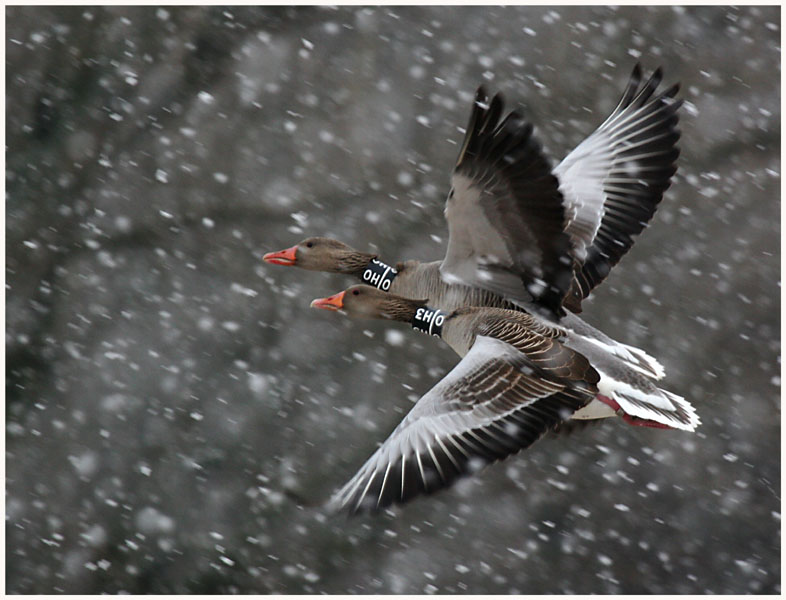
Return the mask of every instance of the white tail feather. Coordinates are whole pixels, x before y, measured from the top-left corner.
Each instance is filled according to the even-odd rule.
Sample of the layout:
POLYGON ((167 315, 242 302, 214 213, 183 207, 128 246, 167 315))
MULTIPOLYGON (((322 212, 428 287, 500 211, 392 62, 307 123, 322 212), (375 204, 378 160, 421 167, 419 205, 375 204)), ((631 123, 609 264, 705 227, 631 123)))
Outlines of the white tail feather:
POLYGON ((597 386, 601 394, 615 400, 626 414, 637 417, 651 420, 678 429, 689 431, 694 431, 700 423, 700 419, 691 404, 683 398, 668 391, 657 388, 653 385, 650 389, 644 389, 616 380, 601 373, 601 380, 597 386))

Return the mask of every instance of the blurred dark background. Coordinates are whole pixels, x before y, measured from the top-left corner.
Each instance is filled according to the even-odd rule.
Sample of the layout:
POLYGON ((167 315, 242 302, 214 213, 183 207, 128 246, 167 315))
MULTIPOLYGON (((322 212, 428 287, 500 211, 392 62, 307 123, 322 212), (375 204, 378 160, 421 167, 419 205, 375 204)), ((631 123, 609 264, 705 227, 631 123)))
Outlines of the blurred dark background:
POLYGON ((191 8, 10 7, 6 9, 6 583, 9 593, 253 593, 780 593, 780 7, 771 7, 191 8), (308 309, 310 299, 344 289, 353 280, 264 264, 261 256, 312 235, 331 235, 389 261, 443 257, 447 234, 442 213, 449 177, 477 84, 504 91, 511 106, 521 104, 555 163, 594 129, 616 104, 636 60, 683 84, 679 172, 650 227, 585 307, 584 318, 616 339, 646 349, 667 367, 664 387, 692 400, 704 421, 696 434, 629 427, 615 419, 559 439, 548 439, 452 489, 375 518, 328 518, 318 506, 351 476, 415 401, 457 361, 448 347, 390 323, 357 321, 308 309))

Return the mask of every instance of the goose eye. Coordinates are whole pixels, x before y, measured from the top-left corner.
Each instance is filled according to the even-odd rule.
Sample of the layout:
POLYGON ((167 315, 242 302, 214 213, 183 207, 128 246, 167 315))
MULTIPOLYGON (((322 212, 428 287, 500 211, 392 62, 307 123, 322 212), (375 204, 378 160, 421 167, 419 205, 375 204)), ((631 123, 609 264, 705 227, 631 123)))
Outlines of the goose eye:
POLYGON ((313 242, 307 242, 306 246, 309 248, 312 248, 313 246, 313 242))
POLYGON ((353 295, 359 295, 360 292, 357 290, 353 290, 353 295))

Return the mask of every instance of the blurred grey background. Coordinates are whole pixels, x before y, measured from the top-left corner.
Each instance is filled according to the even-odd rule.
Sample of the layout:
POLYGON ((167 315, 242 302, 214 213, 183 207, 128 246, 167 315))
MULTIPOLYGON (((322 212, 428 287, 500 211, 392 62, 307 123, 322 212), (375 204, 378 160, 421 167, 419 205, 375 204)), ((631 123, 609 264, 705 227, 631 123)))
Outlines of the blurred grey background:
POLYGON ((192 8, 11 7, 6 9, 6 582, 10 593, 318 593, 780 593, 780 7, 192 8), (328 518, 318 508, 355 471, 415 401, 457 361, 448 347, 390 323, 354 321, 308 308, 310 300, 353 284, 345 277, 266 265, 260 256, 311 235, 331 235, 389 261, 443 257, 447 235, 442 213, 450 173, 477 84, 505 92, 510 106, 521 104, 555 163, 594 129, 615 105, 636 60, 682 85, 680 169, 651 225, 586 306, 583 317, 618 340, 644 348, 668 368, 664 387, 692 400, 704 422, 696 434, 631 427, 615 420, 539 444, 448 491, 374 518, 328 518))

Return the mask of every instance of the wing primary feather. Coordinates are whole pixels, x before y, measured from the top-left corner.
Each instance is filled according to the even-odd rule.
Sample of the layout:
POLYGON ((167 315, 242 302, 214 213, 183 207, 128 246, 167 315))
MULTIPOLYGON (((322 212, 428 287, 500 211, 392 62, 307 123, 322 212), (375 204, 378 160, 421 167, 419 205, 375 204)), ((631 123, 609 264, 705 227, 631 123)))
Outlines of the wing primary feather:
POLYGON ((424 487, 424 491, 428 491, 428 485, 423 467, 419 449, 415 448, 415 453, 419 471, 424 487))
POLYGON ((401 493, 400 497, 403 501, 404 497, 405 485, 405 473, 406 457, 402 452, 401 461, 401 493))
POLYGON ((618 104, 612 112, 612 117, 619 111, 628 106, 636 94, 639 85, 641 81, 642 72, 640 63, 636 63, 634 67, 628 83, 618 104))
POLYGON ((461 468, 452 455, 446 446, 442 441, 438 435, 435 438, 448 458, 454 466, 456 470, 460 472, 461 468))
MULTIPOLYGON (((462 448, 460 444, 458 444, 451 433, 447 438, 453 445, 457 449, 464 455, 467 460, 471 458, 464 448, 462 448)), ((463 437, 459 431, 458 435, 463 437)), ((468 442, 464 441, 470 446, 472 446, 468 442)))
MULTIPOLYGON (((488 442, 481 439, 472 429, 468 429, 463 433, 471 435, 480 445, 480 448, 490 450, 487 445, 488 442)), ((464 435, 461 437, 465 437, 464 435)))
POLYGON ((377 500, 376 507, 379 508, 385 489, 387 482, 388 476, 393 464, 390 460, 388 462, 380 489, 377 500))
POLYGON ((360 495, 355 505, 354 510, 357 511, 366 495, 370 487, 378 472, 375 468, 370 477, 367 484, 363 491, 360 495))
POLYGON ((361 471, 355 476, 354 480, 354 484, 350 489, 348 484, 343 490, 339 491, 339 496, 342 497, 341 504, 343 505, 347 504, 355 493, 358 488, 361 484, 363 480, 362 472, 366 469, 361 469, 361 471))
POLYGON ((441 466, 433 450, 432 445, 428 444, 427 448, 437 471, 443 484, 447 484, 448 483, 441 466))
MULTIPOLYGON (((457 433, 457 437, 460 439, 472 450, 475 455, 483 457, 488 455, 489 453, 488 449, 486 449, 484 442, 478 438, 471 430, 465 430, 467 431, 457 433), (476 445, 473 441, 467 438, 466 434, 470 434, 475 437, 480 446, 476 445)), ((468 459, 471 459, 471 456, 465 452, 468 459)))

